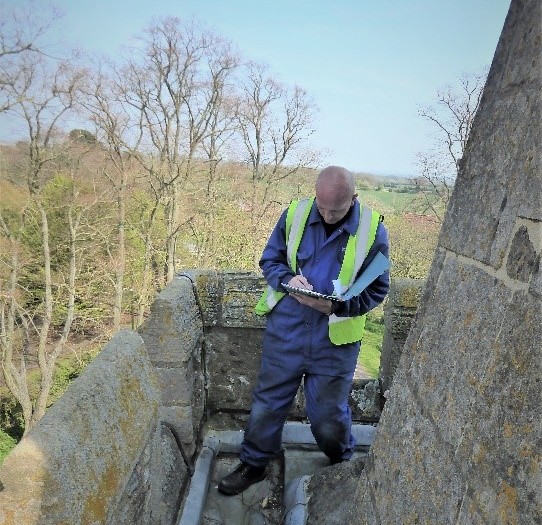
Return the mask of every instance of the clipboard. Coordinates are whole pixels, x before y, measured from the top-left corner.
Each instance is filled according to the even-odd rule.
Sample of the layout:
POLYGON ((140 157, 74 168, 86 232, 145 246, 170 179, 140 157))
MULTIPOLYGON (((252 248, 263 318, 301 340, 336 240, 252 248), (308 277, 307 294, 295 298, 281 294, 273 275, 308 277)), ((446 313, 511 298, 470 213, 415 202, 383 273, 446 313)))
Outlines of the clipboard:
POLYGON ((327 295, 311 290, 290 286, 284 283, 281 283, 284 289, 291 293, 296 293, 312 297, 326 299, 337 302, 345 301, 359 294, 380 275, 390 268, 390 260, 379 251, 361 275, 346 292, 341 295, 327 295))
POLYGON ((325 299, 338 302, 344 300, 340 297, 335 295, 329 295, 320 293, 313 290, 306 289, 302 288, 294 287, 284 283, 281 283, 282 287, 290 293, 299 294, 321 299, 325 299))

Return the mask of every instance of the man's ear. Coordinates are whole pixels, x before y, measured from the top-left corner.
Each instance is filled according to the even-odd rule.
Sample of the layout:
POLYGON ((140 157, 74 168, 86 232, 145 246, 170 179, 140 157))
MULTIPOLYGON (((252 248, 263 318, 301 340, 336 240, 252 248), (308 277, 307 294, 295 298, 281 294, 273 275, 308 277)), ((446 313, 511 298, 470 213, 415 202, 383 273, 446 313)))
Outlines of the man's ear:
POLYGON ((354 202, 358 196, 358 195, 359 194, 355 193, 352 198, 351 207, 354 203, 354 202))

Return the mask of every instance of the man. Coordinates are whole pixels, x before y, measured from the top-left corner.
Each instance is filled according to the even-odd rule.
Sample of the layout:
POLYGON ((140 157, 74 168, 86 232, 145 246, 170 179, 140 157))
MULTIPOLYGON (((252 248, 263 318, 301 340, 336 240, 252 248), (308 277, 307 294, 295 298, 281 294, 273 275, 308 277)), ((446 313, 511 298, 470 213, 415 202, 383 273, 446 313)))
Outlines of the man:
POLYGON ((283 426, 301 381, 304 377, 306 409, 312 432, 319 447, 329 458, 331 464, 349 460, 353 453, 355 441, 351 433, 351 416, 348 400, 363 333, 364 315, 383 301, 389 289, 389 272, 385 271, 358 295, 344 301, 335 301, 298 294, 286 294, 282 284, 314 290, 326 294, 343 294, 379 252, 388 258, 388 240, 381 216, 358 202, 353 175, 343 167, 329 166, 319 174, 315 187, 315 198, 294 201, 283 213, 271 234, 260 261, 260 267, 269 286, 255 309, 258 314, 267 314, 261 368, 243 440, 239 466, 219 482, 219 492, 230 495, 239 494, 251 485, 266 478, 266 464, 280 452, 283 426))

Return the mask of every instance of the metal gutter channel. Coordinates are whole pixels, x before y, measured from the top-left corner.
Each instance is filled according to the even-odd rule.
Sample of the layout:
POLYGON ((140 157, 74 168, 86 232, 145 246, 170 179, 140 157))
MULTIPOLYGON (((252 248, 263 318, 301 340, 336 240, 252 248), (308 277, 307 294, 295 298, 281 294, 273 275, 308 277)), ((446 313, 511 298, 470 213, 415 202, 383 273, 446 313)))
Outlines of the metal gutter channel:
MULTIPOLYGON (((200 525, 202 521, 206 499, 209 489, 212 468, 215 457, 220 453, 239 453, 243 437, 243 431, 208 432, 196 462, 188 493, 182 513, 176 525, 200 525)), ((289 482, 285 488, 285 501, 288 505, 289 510, 285 517, 284 525, 306 525, 306 487, 311 476, 303 476, 289 482)), ((316 445, 315 441, 308 424, 296 422, 290 422, 285 425, 283 432, 283 446, 289 446, 316 445)), ((352 426, 352 432, 356 440, 356 447, 370 447, 373 441, 376 430, 375 426, 358 424, 352 426)))

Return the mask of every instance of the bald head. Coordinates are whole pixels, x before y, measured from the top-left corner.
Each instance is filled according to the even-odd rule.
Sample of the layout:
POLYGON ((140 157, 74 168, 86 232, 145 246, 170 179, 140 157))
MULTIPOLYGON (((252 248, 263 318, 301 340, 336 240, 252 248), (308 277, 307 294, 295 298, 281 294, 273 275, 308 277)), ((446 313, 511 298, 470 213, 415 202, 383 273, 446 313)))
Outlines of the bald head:
POLYGON ((351 172, 344 168, 337 166, 329 166, 321 171, 315 184, 316 202, 318 209, 325 222, 329 224, 333 224, 339 221, 346 215, 353 204, 356 197, 354 177, 351 172))

